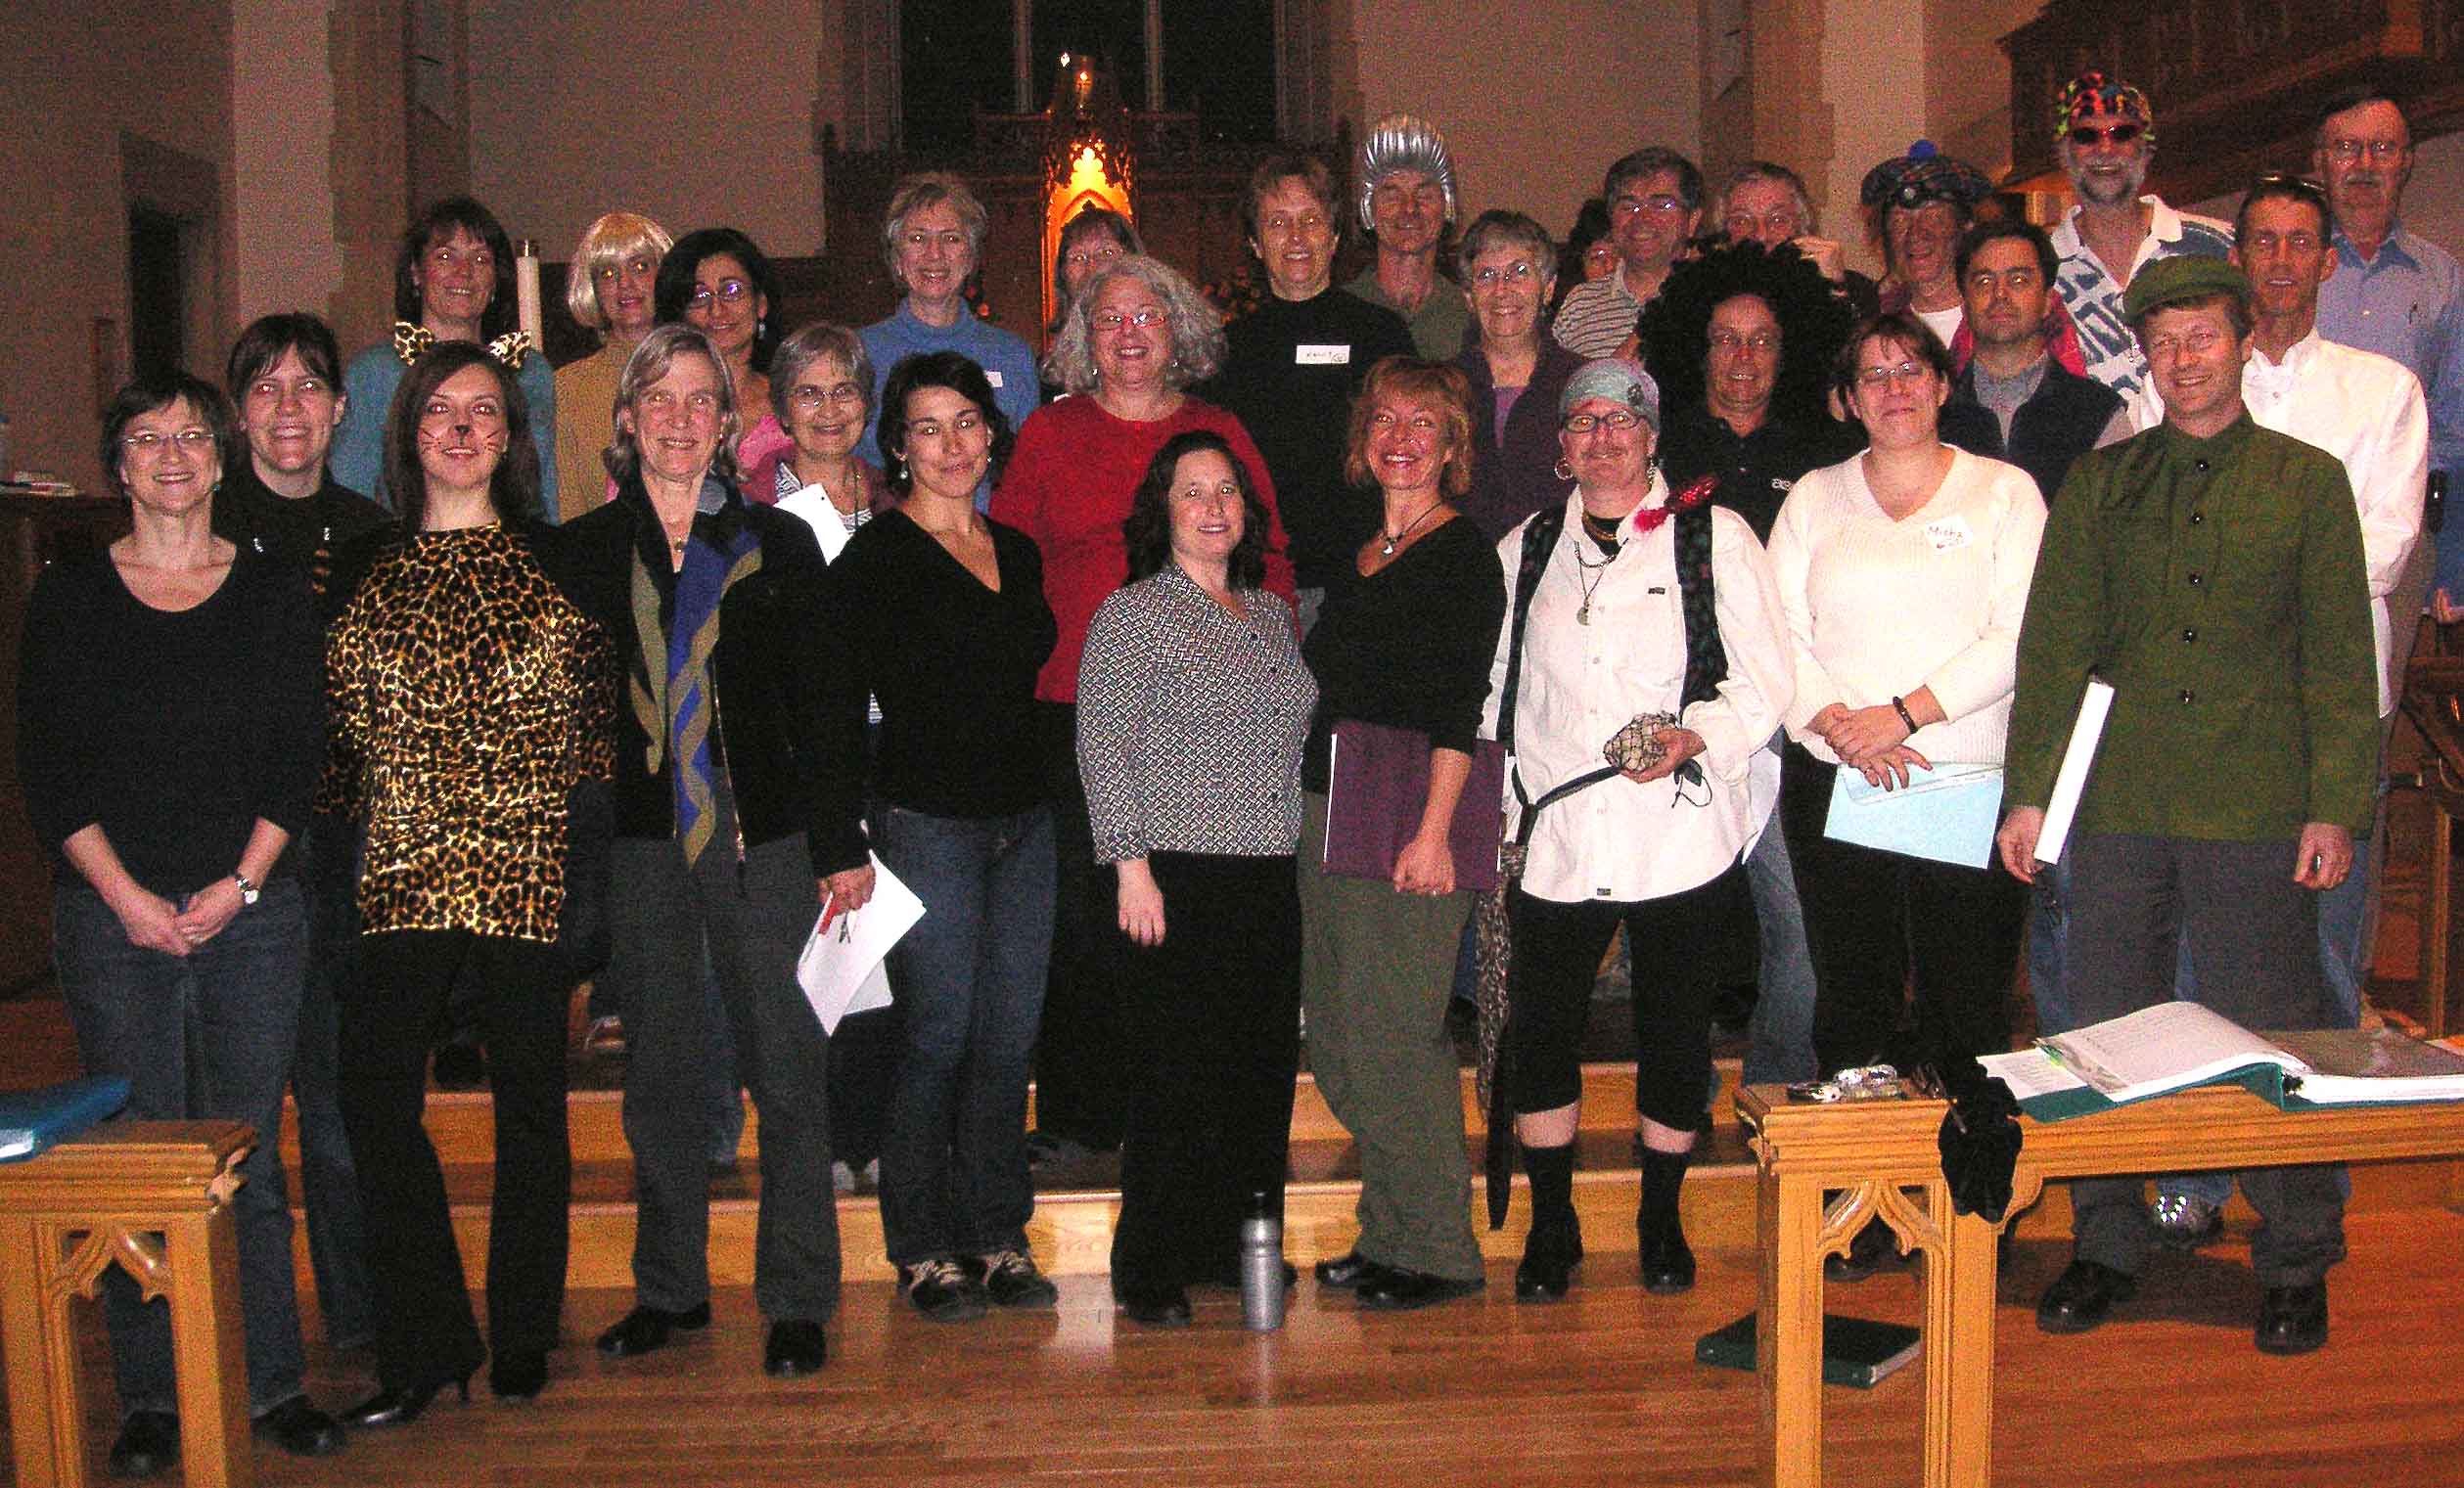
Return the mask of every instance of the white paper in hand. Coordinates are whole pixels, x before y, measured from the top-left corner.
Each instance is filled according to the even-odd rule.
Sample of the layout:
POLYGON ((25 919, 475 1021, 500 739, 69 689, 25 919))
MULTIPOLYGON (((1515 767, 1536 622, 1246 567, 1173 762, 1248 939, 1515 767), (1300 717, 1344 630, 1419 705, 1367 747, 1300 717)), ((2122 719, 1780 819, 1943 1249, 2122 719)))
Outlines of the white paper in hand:
POLYGON ((861 910, 830 919, 826 902, 799 959, 798 979, 827 1035, 834 1032, 844 1015, 890 1006, 891 994, 884 964, 887 954, 925 914, 924 905, 875 855, 870 861, 877 877, 874 894, 861 910))

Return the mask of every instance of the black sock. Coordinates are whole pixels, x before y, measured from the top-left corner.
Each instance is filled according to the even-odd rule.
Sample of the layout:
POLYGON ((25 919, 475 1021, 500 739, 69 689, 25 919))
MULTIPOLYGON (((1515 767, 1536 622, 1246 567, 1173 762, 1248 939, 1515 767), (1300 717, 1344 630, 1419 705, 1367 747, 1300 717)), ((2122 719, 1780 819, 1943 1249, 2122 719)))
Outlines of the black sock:
POLYGON ((1677 1229, 1679 1220, 1679 1195, 1691 1153, 1671 1153, 1645 1149, 1642 1161, 1642 1191, 1637 1224, 1646 1232, 1677 1229))
POLYGON ((1529 1181, 1534 1225, 1544 1222, 1572 1222, 1575 1216, 1572 1202, 1572 1180, 1574 1168, 1574 1148, 1572 1144, 1550 1147, 1535 1147, 1525 1143, 1522 1147, 1523 1165, 1529 1181))

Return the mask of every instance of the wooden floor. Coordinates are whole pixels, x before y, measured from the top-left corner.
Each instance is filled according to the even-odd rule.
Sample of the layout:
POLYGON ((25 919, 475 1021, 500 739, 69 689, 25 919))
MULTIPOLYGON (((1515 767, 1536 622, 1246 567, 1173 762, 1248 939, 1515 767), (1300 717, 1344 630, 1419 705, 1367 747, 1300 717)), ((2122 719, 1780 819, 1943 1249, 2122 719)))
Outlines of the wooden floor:
MULTIPOLYGON (((885 1283, 850 1287, 824 1374, 804 1382, 771 1382, 756 1370, 761 1329, 748 1292, 722 1292, 711 1331, 625 1367, 598 1358, 585 1341, 627 1303, 616 1291, 575 1293, 548 1393, 527 1407, 443 1401, 413 1428, 357 1434, 342 1457, 312 1463, 262 1453, 265 1485, 505 1484, 526 1488, 833 1483, 1304 1485, 1320 1488, 1352 1472, 1380 1484, 1735 1485, 1753 1480, 1756 1399, 1751 1375, 1697 1367, 1692 1339, 1753 1305, 1753 1255, 1738 1247, 1705 1255, 1702 1285, 1681 1299, 1645 1296, 1622 1258, 1594 1267, 1565 1306, 1517 1307, 1506 1264, 1492 1265, 1488 1297, 1411 1316, 1366 1316, 1303 1282, 1283 1333, 1248 1335, 1229 1293, 1202 1293, 1195 1329, 1158 1333, 1116 1320, 1101 1277, 1065 1278, 1059 1311, 948 1328, 907 1314, 885 1283)), ((2463 1217, 2437 1208, 2355 1216, 2351 1260, 2334 1274, 2334 1339, 2308 1359, 2269 1359, 2251 1348, 2247 1231, 2203 1256, 2161 1261, 2124 1319, 2088 1337, 2051 1338, 2035 1331, 2027 1309, 2068 1248, 2051 1240, 2021 1244, 2002 1296, 1996 1482, 2018 1488, 2338 1488, 2464 1484, 2463 1217)), ((1859 1487, 1914 1483, 1921 1384, 1913 1368, 1869 1391, 1826 1390, 1832 1482, 1859 1487)), ((1913 1320, 1911 1276, 1832 1289, 1832 1310, 1913 1320)), ((314 1350, 310 1387, 336 1405, 366 1387, 365 1363, 314 1350)), ((113 1428, 105 1387, 90 1413, 98 1442, 113 1428)))

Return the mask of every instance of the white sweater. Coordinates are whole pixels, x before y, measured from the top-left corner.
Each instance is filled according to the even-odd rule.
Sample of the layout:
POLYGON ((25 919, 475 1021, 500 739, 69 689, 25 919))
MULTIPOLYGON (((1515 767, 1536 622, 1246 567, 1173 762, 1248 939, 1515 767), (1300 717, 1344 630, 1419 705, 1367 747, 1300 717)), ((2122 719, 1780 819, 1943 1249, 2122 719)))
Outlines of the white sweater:
POLYGON ((1930 686, 1947 720, 1919 729, 1908 744, 1937 765, 2001 763, 2011 708, 2018 638, 2046 512, 2031 478, 2013 466, 1955 450, 1950 471, 1928 505, 1896 522, 1880 509, 1862 473, 1861 456, 1808 473, 1793 488, 1777 519, 1769 549, 1796 667, 1796 686, 1785 719, 1790 735, 1826 763, 1838 757, 1806 725, 1828 704, 1866 708, 1930 686))

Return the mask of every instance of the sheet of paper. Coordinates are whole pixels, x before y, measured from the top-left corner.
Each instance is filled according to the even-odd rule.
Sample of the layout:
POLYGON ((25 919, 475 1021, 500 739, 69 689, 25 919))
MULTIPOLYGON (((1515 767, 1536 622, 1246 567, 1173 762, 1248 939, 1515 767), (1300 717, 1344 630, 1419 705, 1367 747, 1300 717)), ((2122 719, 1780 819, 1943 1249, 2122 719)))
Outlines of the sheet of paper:
POLYGON ((1908 785, 1888 791, 1867 783, 1860 772, 1845 767, 1838 770, 1824 834, 1831 838, 1891 852, 1978 868, 1988 866, 2004 787, 2002 768, 1990 765, 1945 765, 1931 771, 1911 770, 1908 785))
POLYGON ((891 992, 884 963, 889 952, 926 914, 920 899, 874 855, 871 860, 876 876, 875 893, 862 909, 831 919, 825 903, 798 962, 798 979, 826 1033, 834 1033, 844 1016, 891 1005, 891 992))
POLYGON ((2008 1053, 1982 1056, 1979 1061, 1988 1075, 2003 1079, 2011 1089, 2014 1098, 2024 1104, 2032 1099, 2089 1088, 2084 1080, 2063 1066, 2041 1048, 2031 1048, 2008 1053))

